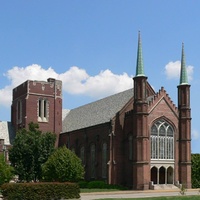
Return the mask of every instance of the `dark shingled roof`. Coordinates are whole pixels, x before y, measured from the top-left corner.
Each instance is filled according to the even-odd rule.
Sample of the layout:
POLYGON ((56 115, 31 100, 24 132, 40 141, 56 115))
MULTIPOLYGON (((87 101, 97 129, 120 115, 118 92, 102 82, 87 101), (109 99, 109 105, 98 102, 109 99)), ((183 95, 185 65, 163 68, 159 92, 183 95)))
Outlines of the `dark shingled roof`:
POLYGON ((113 95, 94 102, 85 105, 71 110, 70 111, 64 119, 63 122, 63 126, 62 131, 63 133, 72 131, 92 126, 108 122, 115 116, 117 112, 121 110, 125 105, 133 96, 133 89, 130 89, 113 95))

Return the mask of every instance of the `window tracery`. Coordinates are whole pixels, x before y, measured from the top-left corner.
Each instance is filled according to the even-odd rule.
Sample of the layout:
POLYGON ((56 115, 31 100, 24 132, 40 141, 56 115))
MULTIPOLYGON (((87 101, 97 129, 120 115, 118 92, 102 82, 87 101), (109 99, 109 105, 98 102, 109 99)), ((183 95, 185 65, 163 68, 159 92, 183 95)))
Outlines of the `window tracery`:
POLYGON ((163 120, 158 120, 160 121, 155 122, 152 127, 151 130, 151 159, 174 159, 174 133, 173 129, 170 124, 163 120))

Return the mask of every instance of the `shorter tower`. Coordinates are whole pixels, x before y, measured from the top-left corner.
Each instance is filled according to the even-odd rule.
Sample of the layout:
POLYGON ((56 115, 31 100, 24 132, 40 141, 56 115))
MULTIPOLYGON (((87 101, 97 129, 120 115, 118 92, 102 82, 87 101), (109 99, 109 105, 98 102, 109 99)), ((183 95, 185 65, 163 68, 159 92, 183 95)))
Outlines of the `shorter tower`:
POLYGON ((182 45, 182 51, 181 66, 180 83, 178 87, 178 99, 179 119, 179 179, 180 183, 184 185, 187 188, 191 188, 191 118, 190 97, 190 85, 188 84, 188 80, 186 67, 185 60, 184 45, 182 45))
POLYGON ((148 122, 148 108, 146 91, 147 85, 147 78, 144 73, 143 61, 142 56, 142 48, 140 34, 139 32, 138 47, 137 57, 136 72, 136 76, 132 79, 134 79, 134 94, 133 117, 133 189, 142 190, 149 189, 150 175, 150 164, 149 166, 150 158, 149 145, 148 122))
POLYGON ((17 87, 13 89, 13 97, 11 113, 11 118, 12 124, 16 131, 21 128, 28 128, 28 124, 31 122, 38 123, 41 131, 46 132, 54 132, 57 136, 56 146, 58 145, 58 141, 59 135, 62 130, 62 83, 60 80, 56 80, 50 77, 47 81, 36 81, 28 80, 17 87))

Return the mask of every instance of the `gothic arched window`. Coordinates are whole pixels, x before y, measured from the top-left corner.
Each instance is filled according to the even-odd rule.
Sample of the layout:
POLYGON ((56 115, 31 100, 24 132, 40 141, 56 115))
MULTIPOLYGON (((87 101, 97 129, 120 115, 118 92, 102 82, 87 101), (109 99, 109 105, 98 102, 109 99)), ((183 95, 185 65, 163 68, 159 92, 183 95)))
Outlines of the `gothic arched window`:
POLYGON ((23 123, 22 122, 22 101, 20 100, 18 101, 17 102, 17 108, 16 106, 17 113, 17 117, 16 115, 17 120, 17 124, 23 123))
POLYGON ((80 150, 80 158, 82 162, 83 166, 85 163, 85 149, 83 145, 80 150))
POLYGON ((107 144, 105 143, 103 143, 102 150, 102 178, 106 178, 107 176, 107 144))
POLYGON ((129 141, 129 160, 132 160, 133 158, 133 137, 130 135, 128 139, 129 141))
POLYGON ((95 146, 96 145, 92 144, 90 149, 90 153, 91 163, 90 162, 91 166, 91 178, 95 178, 95 166, 96 158, 95 154, 96 154, 95 150, 95 146))
POLYGON ((49 103, 47 99, 39 98, 38 101, 38 121, 45 122, 49 121, 48 120, 49 110, 49 103))
POLYGON ((171 125, 165 121, 163 120, 158 120, 160 121, 156 121, 151 128, 151 159, 174 159, 174 131, 171 125))

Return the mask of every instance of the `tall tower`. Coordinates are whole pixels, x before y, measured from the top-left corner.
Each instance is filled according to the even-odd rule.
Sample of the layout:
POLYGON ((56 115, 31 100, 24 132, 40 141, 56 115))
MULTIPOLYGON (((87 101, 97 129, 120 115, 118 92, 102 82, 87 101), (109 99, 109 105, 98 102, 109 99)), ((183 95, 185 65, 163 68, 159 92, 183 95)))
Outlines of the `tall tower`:
POLYGON ((181 66, 180 83, 178 86, 178 99, 179 119, 179 180, 181 184, 182 184, 187 188, 191 188, 191 118, 190 97, 190 86, 188 83, 187 71, 186 68, 185 61, 184 44, 182 44, 182 49, 181 66))
POLYGON ((134 83, 134 94, 133 117, 133 189, 142 190, 149 189, 150 173, 150 167, 149 163, 150 161, 149 140, 148 127, 147 118, 148 114, 147 110, 148 108, 146 91, 147 83, 147 78, 144 73, 144 70, 142 54, 142 49, 140 33, 139 31, 138 44, 137 60, 136 69, 136 74, 134 78, 133 77, 134 83))
POLYGON ((28 80, 17 87, 13 89, 13 96, 11 116, 12 124, 16 131, 21 128, 28 128, 28 124, 31 122, 38 123, 41 131, 46 132, 54 132, 57 136, 56 147, 58 143, 59 134, 62 130, 62 82, 58 80, 52 79, 54 78, 50 78, 46 81, 36 81, 28 80))

